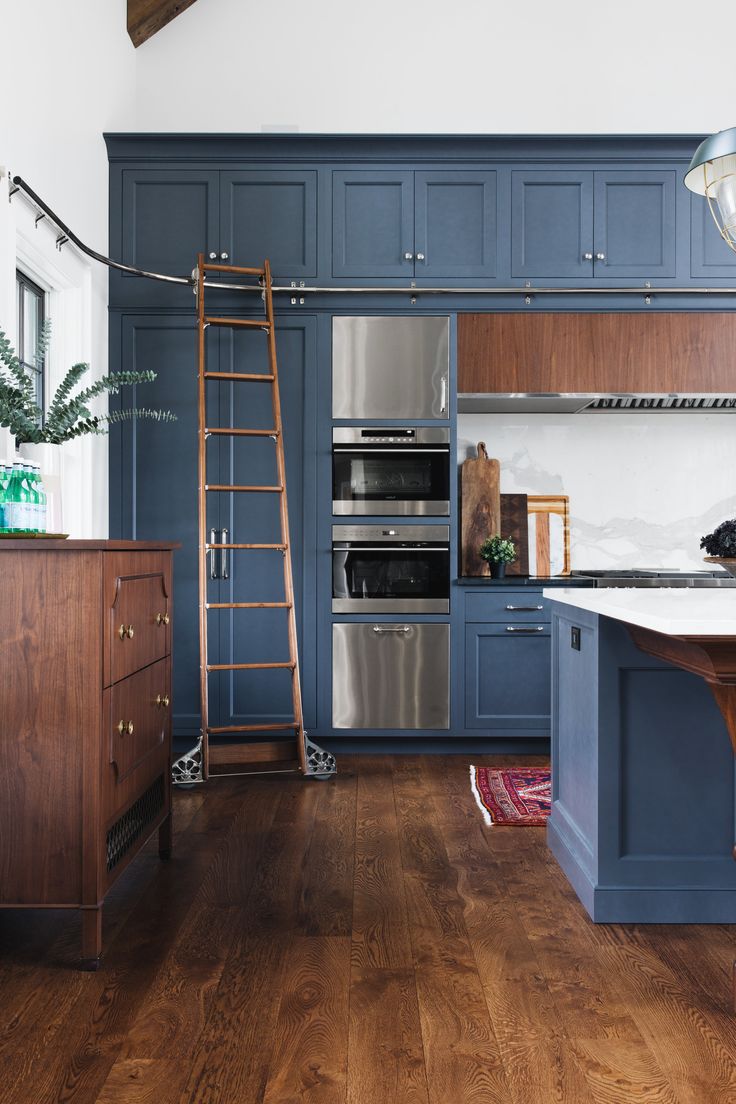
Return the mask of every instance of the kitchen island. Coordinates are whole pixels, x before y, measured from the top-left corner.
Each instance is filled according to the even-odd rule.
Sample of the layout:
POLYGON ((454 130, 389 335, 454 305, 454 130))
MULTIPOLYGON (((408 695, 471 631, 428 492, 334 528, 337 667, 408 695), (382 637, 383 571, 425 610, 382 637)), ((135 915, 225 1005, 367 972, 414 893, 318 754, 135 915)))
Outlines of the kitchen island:
POLYGON ((599 922, 686 923, 736 923, 736 865, 732 857, 734 834, 734 751, 736 740, 736 591, 666 589, 554 589, 543 591, 552 608, 552 809, 548 824, 548 844, 592 919, 599 922))

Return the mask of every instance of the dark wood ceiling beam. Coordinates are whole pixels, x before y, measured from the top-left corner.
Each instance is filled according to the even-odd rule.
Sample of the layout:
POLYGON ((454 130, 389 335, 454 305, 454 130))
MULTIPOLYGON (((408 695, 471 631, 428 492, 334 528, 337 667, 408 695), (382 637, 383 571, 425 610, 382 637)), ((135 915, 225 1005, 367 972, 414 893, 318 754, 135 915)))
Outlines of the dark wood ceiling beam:
POLYGON ((129 36, 135 47, 139 46, 194 3, 196 0, 127 0, 127 28, 129 36))

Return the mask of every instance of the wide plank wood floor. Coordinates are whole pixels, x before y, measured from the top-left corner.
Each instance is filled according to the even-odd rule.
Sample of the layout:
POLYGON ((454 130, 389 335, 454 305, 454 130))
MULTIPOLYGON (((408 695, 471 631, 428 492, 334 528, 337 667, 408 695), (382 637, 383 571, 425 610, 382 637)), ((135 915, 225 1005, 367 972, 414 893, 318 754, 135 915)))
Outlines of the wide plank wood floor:
POLYGON ((4 1104, 491 1104, 630 1104, 736 1104, 736 1019, 730 1010, 730 969, 736 949, 736 926, 603 926, 591 924, 545 846, 544 829, 485 828, 470 794, 467 756, 343 757, 338 777, 325 783, 290 778, 220 779, 196 790, 176 792, 175 858, 163 865, 151 844, 120 880, 106 906, 104 966, 96 975, 76 970, 80 919, 67 912, 0 912, 0 1101, 4 1104))

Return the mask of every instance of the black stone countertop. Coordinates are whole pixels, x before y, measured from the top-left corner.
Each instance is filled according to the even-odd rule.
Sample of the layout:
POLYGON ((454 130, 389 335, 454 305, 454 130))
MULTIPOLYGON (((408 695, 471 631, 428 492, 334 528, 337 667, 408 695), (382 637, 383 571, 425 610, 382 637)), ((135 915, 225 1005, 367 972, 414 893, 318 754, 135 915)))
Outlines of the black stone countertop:
POLYGON ((488 576, 474 577, 461 577, 455 580, 455 585, 462 587, 534 587, 589 587, 595 585, 595 581, 591 578, 576 576, 555 576, 551 577, 508 575, 501 579, 493 579, 488 576))

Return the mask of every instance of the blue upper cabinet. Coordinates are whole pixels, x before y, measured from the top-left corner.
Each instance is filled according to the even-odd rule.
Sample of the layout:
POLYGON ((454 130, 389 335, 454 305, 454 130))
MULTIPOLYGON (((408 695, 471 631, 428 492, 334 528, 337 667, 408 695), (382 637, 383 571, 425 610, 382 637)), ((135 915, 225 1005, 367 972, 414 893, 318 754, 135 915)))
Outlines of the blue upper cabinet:
POLYGON ((699 195, 691 194, 691 262, 690 275, 696 279, 736 281, 736 255, 725 242, 721 236, 712 217, 707 199, 699 195))
POLYGON ((357 170, 333 172, 333 278, 373 278, 412 277, 414 269, 414 219, 413 172, 406 172, 357 170))
POLYGON ((529 279, 548 278, 590 278, 593 274, 593 173, 589 171, 520 170, 512 172, 512 277, 529 279))
POLYGON ((471 282, 496 278, 497 210, 496 171, 446 170, 408 172, 364 169, 333 172, 333 278, 371 280, 416 280, 417 284, 471 282))
POLYGON ((220 251, 228 254, 227 262, 239 266, 259 265, 268 257, 274 278, 314 279, 317 275, 317 172, 313 170, 291 171, 287 170, 222 172, 220 176, 220 251))
POLYGON ((617 278, 645 280, 676 277, 676 205, 678 181, 676 170, 654 171, 619 170, 595 172, 593 275, 597 278, 617 278))
POLYGON ((512 277, 533 280, 630 280, 643 283, 647 280, 676 277, 676 224, 677 170, 621 170, 516 170, 512 172, 512 277))
MULTIPOLYGON (((131 168, 114 177, 111 199, 111 251, 114 258, 141 269, 179 277, 189 277, 200 250, 219 251, 219 173, 210 170, 131 168)), ((189 307, 192 303, 192 291, 187 286, 150 281, 111 270, 110 281, 110 299, 112 304, 120 306, 148 304, 152 301, 161 306, 189 307)))

